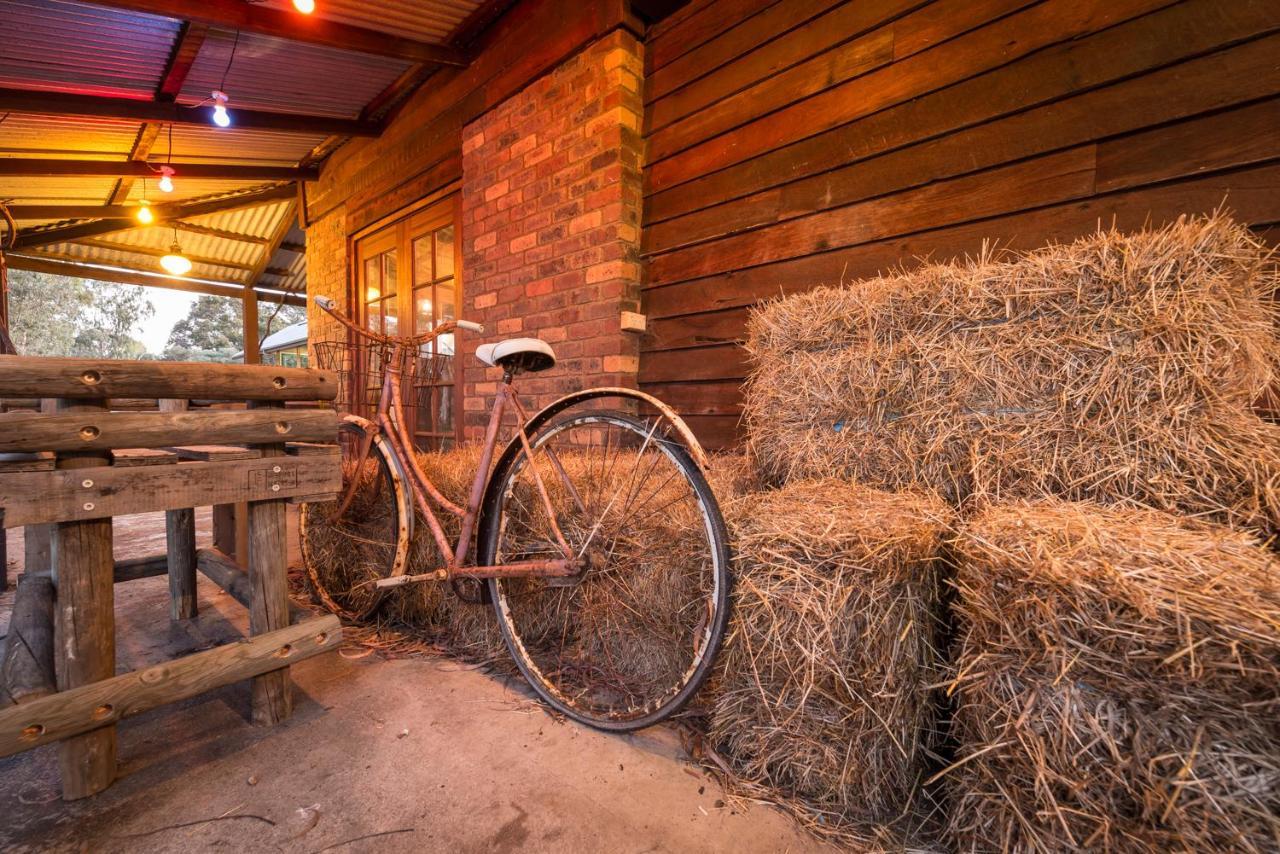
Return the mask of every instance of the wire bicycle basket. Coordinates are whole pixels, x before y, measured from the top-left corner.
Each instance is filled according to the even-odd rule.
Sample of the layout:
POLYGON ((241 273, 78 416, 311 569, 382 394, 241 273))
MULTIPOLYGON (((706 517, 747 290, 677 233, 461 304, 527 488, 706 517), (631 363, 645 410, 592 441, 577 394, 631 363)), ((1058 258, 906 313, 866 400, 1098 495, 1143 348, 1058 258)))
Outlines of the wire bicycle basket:
MULTIPOLYGON (((315 367, 335 372, 338 377, 339 393, 333 404, 340 412, 366 416, 375 411, 379 405, 386 368, 394 356, 395 347, 388 344, 360 341, 324 341, 313 344, 315 367)), ((405 409, 411 413, 416 412, 421 402, 429 406, 430 389, 449 381, 452 375, 453 356, 431 352, 429 343, 416 352, 401 349, 399 396, 405 409)))

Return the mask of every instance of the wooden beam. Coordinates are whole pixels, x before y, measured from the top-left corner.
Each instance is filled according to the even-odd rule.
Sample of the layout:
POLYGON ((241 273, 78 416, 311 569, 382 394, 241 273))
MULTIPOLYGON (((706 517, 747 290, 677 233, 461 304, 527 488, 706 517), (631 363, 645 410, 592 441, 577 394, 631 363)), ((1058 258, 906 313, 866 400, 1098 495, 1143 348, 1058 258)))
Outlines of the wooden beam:
MULTIPOLYGON (((218 548, 199 548, 196 553, 196 565, 199 571, 245 607, 250 609, 253 595, 252 586, 248 572, 238 564, 236 560, 218 548)), ((312 613, 290 601, 288 606, 292 622, 296 624, 310 617, 312 613)))
MULTIPOLYGON (((243 287, 161 275, 91 266, 59 260, 50 260, 30 255, 10 255, 6 256, 9 268, 91 280, 160 288, 239 299, 243 297, 243 287)), ((304 296, 291 294, 284 297, 287 304, 305 307, 306 301, 304 296)), ((262 297, 279 300, 279 295, 263 293, 262 297)))
MULTIPOLYGON (((159 178, 158 163, 149 163, 142 159, 122 161, 8 158, 0 158, 0 176, 73 177, 102 177, 159 178)), ((237 180, 249 182, 313 181, 319 179, 320 171, 317 167, 294 167, 181 163, 175 163, 173 167, 176 178, 237 180)))
POLYGON ((162 575, 168 573, 168 554, 153 555, 126 559, 115 562, 113 572, 114 584, 162 575))
MULTIPOLYGON (((20 249, 56 243, 141 227, 133 216, 137 206, 100 206, 97 213, 81 213, 80 217, 99 217, 98 221, 44 229, 27 229, 20 231, 13 249, 20 249)), ((284 184, 218 198, 153 205, 157 225, 164 225, 174 220, 275 202, 296 197, 293 185, 284 184)), ((47 212, 58 209, 54 206, 43 209, 47 212)), ((56 214, 42 218, 60 218, 56 214)))
POLYGON ((390 34, 312 16, 302 16, 295 12, 246 3, 241 0, 89 0, 95 4, 191 21, 291 40, 382 56, 441 65, 466 66, 468 61, 462 52, 447 46, 425 43, 390 34))
MULTIPOLYGON (((153 123, 145 123, 140 128, 137 136, 129 154, 128 160, 130 164, 140 164, 146 161, 161 129, 161 125, 153 123)), ((116 182, 111 194, 107 200, 108 204, 122 204, 129 198, 134 182, 133 178, 125 176, 116 182)))
POLYGON ((284 438, 299 441, 337 441, 338 415, 332 409, 293 409, 286 413, 234 410, 211 410, 203 412, 120 412, 56 415, 20 413, 0 413, 0 452, 109 450, 113 448, 163 448, 177 446, 185 442, 207 444, 256 444, 284 438))
MULTIPOLYGON (((0 90, 0 112, 12 112, 125 119, 149 122, 198 125, 213 128, 210 108, 134 99, 4 88, 0 90)), ((330 134, 342 136, 375 137, 381 134, 381 126, 376 123, 331 117, 267 112, 236 108, 233 103, 230 108, 234 127, 240 128, 311 134, 330 134)))
POLYGON ((267 633, 82 686, 0 711, 0 758, 117 723, 120 719, 193 697, 203 692, 268 672, 337 647, 341 643, 342 627, 336 615, 323 615, 267 633))
POLYGON ((245 234, 181 221, 176 221, 169 224, 184 232, 214 237, 227 240, 264 245, 269 244, 269 238, 256 235, 245 234))
MULTIPOLYGON (((113 360, 52 357, 0 356, 0 398, 20 398, 56 394, 63 398, 112 399, 127 397, 164 399, 317 401, 335 399, 337 392, 337 374, 312 368, 253 367, 214 363, 113 360)), ((192 445, 195 441, 177 441, 172 445, 192 445)), ((140 447, 123 444, 118 448, 140 447)))
MULTIPOLYGON (((151 247, 135 246, 104 240, 92 238, 85 238, 75 242, 79 245, 141 255, 148 257, 160 258, 168 254, 170 250, 151 247)), ((184 252, 185 256, 194 263, 216 266, 237 270, 248 271, 253 269, 252 265, 184 252)))
POLYGON ((330 457, 312 456, 218 462, 199 462, 120 469, 104 464, 91 470, 12 473, 0 478, 0 505, 5 509, 4 525, 11 527, 61 520, 80 521, 101 515, 106 517, 206 505, 282 499, 298 495, 332 494, 341 490, 341 472, 330 457), (84 479, 92 482, 92 487, 83 487, 84 479))

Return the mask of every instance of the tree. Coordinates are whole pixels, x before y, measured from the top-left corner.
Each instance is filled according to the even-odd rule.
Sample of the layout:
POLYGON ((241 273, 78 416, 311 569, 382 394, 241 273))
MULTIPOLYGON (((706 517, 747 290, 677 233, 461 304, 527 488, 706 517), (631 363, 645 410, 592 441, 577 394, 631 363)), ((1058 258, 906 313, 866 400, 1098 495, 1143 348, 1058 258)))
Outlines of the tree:
MULTIPOLYGON (((192 305, 186 318, 175 323, 163 355, 168 360, 205 361, 232 361, 235 353, 243 349, 243 323, 241 302, 233 298, 208 295, 202 295, 192 305)), ((258 324, 260 342, 269 334, 306 318, 305 310, 296 306, 260 303, 258 324)))
POLYGON ((13 269, 10 273, 10 295, 11 335, 18 352, 25 355, 70 356, 116 359, 136 359, 143 355, 146 347, 133 336, 141 330, 141 324, 154 315, 154 308, 142 287, 107 283, 13 269))

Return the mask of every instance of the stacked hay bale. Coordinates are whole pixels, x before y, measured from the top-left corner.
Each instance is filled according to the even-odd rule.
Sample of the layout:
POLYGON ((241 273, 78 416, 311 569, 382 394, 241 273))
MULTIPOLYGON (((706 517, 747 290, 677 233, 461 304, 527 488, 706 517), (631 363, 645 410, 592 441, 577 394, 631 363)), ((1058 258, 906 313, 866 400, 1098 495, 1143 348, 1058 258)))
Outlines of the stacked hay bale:
POLYGON ((990 257, 812 291, 765 306, 752 317, 747 349, 755 365, 744 402, 749 449, 763 480, 775 486, 833 474, 886 490, 933 490, 964 513, 980 512, 958 541, 956 623, 963 638, 952 665, 959 705, 955 731, 959 759, 941 779, 950 789, 949 842, 962 850, 1278 848, 1276 785, 1280 759, 1280 699, 1275 686, 1280 615, 1275 606, 1276 564, 1257 541, 1211 522, 1273 535, 1280 532, 1280 428, 1255 415, 1253 405, 1275 384, 1280 366, 1273 262, 1251 233, 1221 216, 1131 235, 1110 231, 1006 260, 990 257))
POLYGON ((930 487, 959 505, 972 497, 999 499, 1048 495, 1113 502, 1124 501, 1271 530, 1280 524, 1280 428, 1257 418, 1250 406, 1277 378, 1275 270, 1252 233, 1222 217, 1182 221, 1159 231, 1129 235, 1108 231, 1004 261, 983 257, 972 263, 934 266, 782 299, 753 315, 747 348, 756 368, 747 388, 745 414, 751 449, 767 481, 841 474, 884 489, 930 487))
POLYGON ((927 749, 934 740, 936 709, 927 689, 940 678, 937 648, 938 550, 950 526, 950 510, 938 499, 921 495, 887 493, 838 480, 797 482, 777 490, 751 494, 732 504, 731 525, 737 557, 733 620, 722 656, 710 732, 712 743, 731 769, 733 782, 750 793, 788 806, 814 830, 849 841, 882 844, 913 835, 919 823, 914 801, 925 773, 927 749))
POLYGON ((964 628, 956 680, 956 729, 962 748, 951 775, 954 797, 949 814, 950 837, 959 850, 1273 851, 1280 847, 1280 561, 1251 537, 1220 526, 1184 521, 1162 512, 1046 501, 993 507, 970 519, 958 535, 958 612, 964 628))

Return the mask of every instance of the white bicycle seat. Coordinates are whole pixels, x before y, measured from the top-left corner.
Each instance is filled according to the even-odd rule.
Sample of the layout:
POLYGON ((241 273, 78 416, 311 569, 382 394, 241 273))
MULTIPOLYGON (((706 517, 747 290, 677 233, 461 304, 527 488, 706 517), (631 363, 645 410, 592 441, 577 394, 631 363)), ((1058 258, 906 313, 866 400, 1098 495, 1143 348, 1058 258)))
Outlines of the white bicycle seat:
POLYGON ((476 350, 476 357, 486 365, 501 367, 505 370, 537 372, 551 368, 556 364, 556 358, 552 347, 546 342, 536 338, 524 337, 480 345, 476 350))

